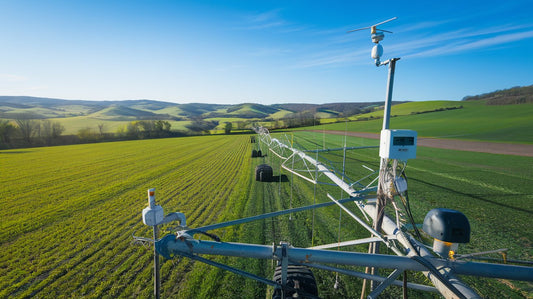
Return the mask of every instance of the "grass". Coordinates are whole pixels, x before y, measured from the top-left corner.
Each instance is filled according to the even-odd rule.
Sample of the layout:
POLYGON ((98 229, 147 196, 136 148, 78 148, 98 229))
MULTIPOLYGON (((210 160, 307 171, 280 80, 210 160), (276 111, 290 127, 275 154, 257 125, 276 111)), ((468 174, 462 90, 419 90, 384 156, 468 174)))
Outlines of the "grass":
MULTIPOLYGON (((146 205, 146 188, 156 187, 158 202, 162 204, 167 212, 176 211, 186 212, 190 225, 215 222, 222 215, 232 215, 232 209, 240 200, 240 194, 247 190, 248 177, 246 172, 234 172, 232 168, 248 166, 246 137, 208 137, 197 138, 165 139, 151 141, 120 142, 92 145, 67 146, 14 151, 1 151, 0 156, 2 167, 0 178, 3 187, 0 193, 1 203, 6 208, 1 211, 0 258, 0 298, 13 297, 23 298, 36 296, 53 297, 67 296, 82 297, 149 297, 151 292, 151 251, 132 245, 132 234, 143 235, 149 233, 141 221, 141 211, 146 205), (239 179, 244 175, 246 180, 239 179)), ((170 262, 162 267, 164 275, 177 275, 185 269, 177 267, 168 272, 170 262)), ((175 282, 167 279, 163 289, 171 294, 175 282)))
MULTIPOLYGON (((166 213, 177 211, 186 213, 188 226, 194 227, 327 200, 326 191, 338 198, 342 197, 337 188, 320 184, 315 191, 313 185, 286 172, 280 173, 279 159, 272 155, 254 159, 250 158, 252 146, 248 135, 228 135, 133 141, 0 151, 0 185, 1 220, 0 228, 0 298, 59 297, 113 298, 150 297, 152 293, 152 258, 151 249, 132 244, 132 234, 150 237, 151 231, 141 222, 141 211, 146 205, 146 189, 156 187, 156 201, 163 206, 166 213), (272 164, 275 176, 282 182, 256 183, 253 175, 255 166, 262 163, 272 164)), ((470 220, 472 231, 472 242, 460 247, 460 254, 500 248, 509 248, 509 258, 532 260, 533 234, 529 220, 533 211, 533 160, 524 157, 485 154, 425 148, 419 148, 417 159, 410 161, 407 169, 411 202, 416 221, 420 224, 426 212, 435 207, 455 208, 464 212, 470 220)), ((225 241, 271 244, 287 240, 296 247, 338 242, 339 210, 336 206, 313 211, 308 211, 213 231, 225 241)), ((177 298, 264 298, 268 288, 254 281, 185 259, 162 260, 162 296, 177 298)), ((340 275, 341 289, 332 289, 336 277, 329 272, 314 271, 319 283, 320 295, 325 298, 357 297, 361 288, 361 280, 340 275)), ((465 277, 484 296, 507 297, 522 296, 533 288, 531 284, 520 282, 504 282, 465 277)), ((348 151, 346 174, 353 179, 369 173, 361 164, 378 169, 377 149, 348 151)), ((340 147, 344 144, 344 136, 302 132, 294 132, 295 145, 309 148, 340 147)), ((268 278, 273 274, 273 265, 270 261, 220 257, 208 257, 268 278)), ((341 241, 369 235, 344 214, 340 220, 341 241)), ((321 155, 337 169, 342 169, 342 151, 321 155)), ((377 145, 376 140, 347 137, 346 146, 377 145)), ((388 287, 386 296, 397 297, 402 290, 388 287)), ((346 249, 366 252, 366 246, 360 245, 346 249)), ((411 297, 429 296, 409 290, 411 297)), ((410 275, 410 280, 424 282, 420 276, 410 275)))
POLYGON ((38 115, 42 117, 50 118, 59 117, 71 117, 86 114, 91 112, 91 108, 85 106, 75 105, 64 105, 59 109, 47 108, 43 107, 21 108, 17 108, 9 106, 4 106, 0 105, 0 110, 8 117, 10 114, 14 119, 18 115, 30 114, 34 114, 38 115))
MULTIPOLYGON (((435 111, 441 109, 441 110, 457 108, 464 107, 463 102, 453 101, 422 101, 420 102, 411 102, 395 105, 391 107, 391 115, 409 115, 417 113, 421 113, 435 111)), ((359 119, 373 116, 378 118, 383 116, 383 111, 380 110, 372 112, 353 117, 353 119, 359 119)))
MULTIPOLYGON (((116 133, 120 129, 124 128, 132 121, 116 121, 93 118, 86 116, 77 116, 79 117, 59 118, 49 119, 52 121, 61 123, 65 128, 65 132, 63 132, 63 135, 73 135, 78 134, 79 130, 89 128, 95 133, 99 133, 98 124, 104 124, 104 133, 116 133)), ((168 121, 171 125, 171 130, 189 130, 185 127, 192 122, 190 121, 168 121)))
MULTIPOLYGON (((390 127, 416 130, 420 136, 426 137, 449 138, 484 141, 533 144, 533 132, 531 128, 533 124, 531 116, 533 112, 533 104, 507 105, 486 105, 481 101, 470 101, 468 102, 452 102, 456 105, 460 104, 464 108, 458 109, 412 115, 403 115, 391 118, 390 127)), ((377 133, 381 130, 382 122, 381 118, 375 120, 348 122, 348 131, 370 132, 377 133)), ((434 106, 428 106, 417 103, 408 103, 392 107, 391 115, 397 115, 395 107, 400 106, 402 113, 408 113, 434 107, 443 107, 442 105, 434 106)), ((315 127, 316 129, 335 130, 345 130, 346 123, 338 123, 315 127)), ((373 112, 377 116, 382 117, 382 113, 373 112)))

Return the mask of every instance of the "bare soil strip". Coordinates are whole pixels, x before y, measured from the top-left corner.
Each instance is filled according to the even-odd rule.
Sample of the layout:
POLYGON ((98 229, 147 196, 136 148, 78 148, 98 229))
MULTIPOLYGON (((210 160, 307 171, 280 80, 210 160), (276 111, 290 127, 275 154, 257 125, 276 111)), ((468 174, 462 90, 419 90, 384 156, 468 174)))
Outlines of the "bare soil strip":
MULTIPOLYGON (((514 144, 506 143, 484 142, 449 139, 425 138, 418 138, 417 142, 419 146, 447 149, 468 151, 498 154, 512 155, 533 157, 533 145, 527 144, 514 144)), ((345 135, 356 137, 379 139, 379 134, 372 133, 356 132, 334 131, 326 131, 330 134, 345 135)), ((324 132, 321 130, 308 130, 314 132, 324 132)))

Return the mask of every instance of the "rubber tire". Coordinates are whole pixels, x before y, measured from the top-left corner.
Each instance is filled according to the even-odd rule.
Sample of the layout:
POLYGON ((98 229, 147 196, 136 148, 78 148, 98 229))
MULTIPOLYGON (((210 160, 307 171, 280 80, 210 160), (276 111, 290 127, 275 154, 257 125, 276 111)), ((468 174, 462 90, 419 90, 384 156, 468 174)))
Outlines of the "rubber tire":
POLYGON ((272 181, 273 177, 273 172, 272 167, 266 164, 261 164, 256 167, 255 172, 255 177, 256 181, 267 182, 268 182, 272 181))
MULTIPOLYGON (((287 286, 301 290, 301 292, 295 291, 289 291, 286 295, 287 298, 291 298, 297 293, 298 298, 318 298, 318 290, 315 277, 310 269, 304 266, 294 265, 289 265, 287 271, 287 286)), ((274 281, 281 284, 281 266, 277 266, 273 278, 274 281)), ((273 299, 277 299, 281 298, 281 289, 275 289, 272 296, 273 299)))

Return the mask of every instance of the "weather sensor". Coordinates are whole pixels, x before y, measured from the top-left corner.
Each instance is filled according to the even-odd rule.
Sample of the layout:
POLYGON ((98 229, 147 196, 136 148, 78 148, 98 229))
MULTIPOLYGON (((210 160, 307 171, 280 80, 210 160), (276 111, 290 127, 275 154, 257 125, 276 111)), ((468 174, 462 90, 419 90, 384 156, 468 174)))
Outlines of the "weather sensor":
POLYGON ((395 17, 388 20, 369 26, 368 27, 360 28, 348 31, 348 33, 367 29, 371 29, 371 36, 372 42, 376 44, 373 48, 371 53, 371 57, 376 60, 376 64, 377 66, 381 65, 380 60, 380 58, 383 54, 383 47, 378 43, 383 40, 385 36, 384 32, 390 33, 394 33, 390 31, 377 28, 377 26, 381 25, 394 20, 398 18, 396 17, 395 17))

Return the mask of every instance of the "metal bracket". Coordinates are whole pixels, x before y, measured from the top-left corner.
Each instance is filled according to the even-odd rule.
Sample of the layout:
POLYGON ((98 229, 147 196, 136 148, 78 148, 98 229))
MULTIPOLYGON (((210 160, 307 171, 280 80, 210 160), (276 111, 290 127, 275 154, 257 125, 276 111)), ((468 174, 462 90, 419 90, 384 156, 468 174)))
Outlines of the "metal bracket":
POLYGON ((400 274, 404 272, 404 270, 402 269, 395 269, 387 278, 386 280, 385 280, 372 291, 367 297, 369 299, 377 298, 378 295, 387 287, 393 283, 400 274))

